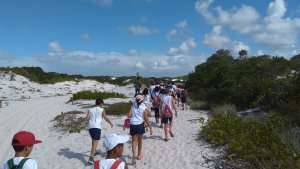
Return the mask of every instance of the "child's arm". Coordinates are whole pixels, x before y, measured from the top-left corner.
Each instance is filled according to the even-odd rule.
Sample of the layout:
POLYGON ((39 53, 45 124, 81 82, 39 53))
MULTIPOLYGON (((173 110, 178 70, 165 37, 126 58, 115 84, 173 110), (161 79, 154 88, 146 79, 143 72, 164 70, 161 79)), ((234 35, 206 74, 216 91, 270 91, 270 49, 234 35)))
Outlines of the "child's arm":
POLYGON ((175 111, 175 115, 177 118, 177 111, 176 107, 175 100, 172 96, 171 99, 172 97, 172 106, 175 111))
POLYGON ((102 115, 105 120, 111 125, 112 128, 113 126, 113 125, 107 115, 105 111, 106 110, 103 110, 102 115))
POLYGON ((127 115, 127 118, 131 118, 131 109, 130 109, 127 115))
POLYGON ((145 109, 144 114, 144 120, 149 128, 150 128, 150 135, 152 135, 153 134, 152 127, 150 124, 148 114, 149 114, 148 109, 145 109))
POLYGON ((90 112, 88 110, 86 117, 87 124, 89 122, 90 118, 90 112))

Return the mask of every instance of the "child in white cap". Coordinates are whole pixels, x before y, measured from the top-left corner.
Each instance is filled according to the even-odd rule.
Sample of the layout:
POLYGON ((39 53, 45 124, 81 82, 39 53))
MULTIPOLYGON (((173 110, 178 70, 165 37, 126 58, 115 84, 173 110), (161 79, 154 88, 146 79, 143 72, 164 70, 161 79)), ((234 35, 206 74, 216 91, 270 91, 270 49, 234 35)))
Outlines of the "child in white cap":
POLYGON ((106 159, 95 161, 91 169, 128 169, 128 167, 126 163, 120 160, 117 160, 117 158, 121 157, 123 152, 124 147, 124 143, 128 141, 129 139, 129 135, 118 135, 114 133, 110 133, 105 139, 103 142, 103 145, 107 152, 107 154, 106 159))

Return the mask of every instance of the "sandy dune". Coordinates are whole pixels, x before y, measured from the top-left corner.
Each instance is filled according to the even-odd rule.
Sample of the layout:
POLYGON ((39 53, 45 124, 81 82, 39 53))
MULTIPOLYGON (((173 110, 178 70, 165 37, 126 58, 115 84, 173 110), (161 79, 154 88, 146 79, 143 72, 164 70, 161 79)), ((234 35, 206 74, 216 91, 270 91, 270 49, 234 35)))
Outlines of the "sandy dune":
MULTIPOLYGON (((52 128, 53 124, 51 121, 54 117, 62 112, 77 110, 86 112, 88 109, 83 109, 77 104, 66 103, 69 99, 72 93, 82 90, 94 89, 104 91, 112 91, 123 93, 132 97, 134 90, 132 85, 121 87, 109 84, 104 84, 88 80, 82 81, 78 83, 72 82, 59 83, 52 85, 42 85, 34 83, 23 77, 17 75, 13 81, 10 81, 10 74, 0 73, 0 93, 1 91, 0 99, 5 100, 0 109, 0 131, 1 135, 0 140, 0 153, 1 151, 0 162, 2 163, 14 155, 14 151, 10 145, 12 136, 18 131, 23 130, 27 130, 35 133, 36 137, 42 140, 42 144, 36 145, 30 157, 37 160, 40 169, 52 169, 91 168, 86 165, 89 153, 91 141, 87 130, 74 134, 65 134, 58 132, 52 128)), ((158 169, 163 168, 167 169, 180 168, 192 169, 209 168, 200 154, 204 153, 213 154, 213 150, 207 148, 207 144, 200 142, 196 140, 201 124, 197 121, 201 117, 207 118, 205 113, 199 111, 185 110, 179 110, 178 117, 174 119, 174 131, 175 137, 167 142, 163 142, 164 135, 163 130, 156 125, 153 116, 151 119, 154 131, 153 136, 148 133, 144 134, 143 151, 144 158, 135 165, 131 165, 131 146, 130 142, 125 144, 124 151, 122 159, 129 163, 129 168, 148 169, 158 169)), ((125 116, 110 116, 115 127, 110 128, 108 124, 104 122, 102 132, 102 141, 106 134, 113 132, 120 134, 129 134, 129 129, 123 131, 122 127, 125 116)), ((107 103, 112 103, 132 100, 134 98, 130 97, 127 99, 108 99, 104 101, 107 103)), ((97 159, 105 158, 105 152, 101 141, 98 148, 101 152, 97 159)), ((93 104, 94 101, 82 101, 76 101, 87 104, 93 104)))

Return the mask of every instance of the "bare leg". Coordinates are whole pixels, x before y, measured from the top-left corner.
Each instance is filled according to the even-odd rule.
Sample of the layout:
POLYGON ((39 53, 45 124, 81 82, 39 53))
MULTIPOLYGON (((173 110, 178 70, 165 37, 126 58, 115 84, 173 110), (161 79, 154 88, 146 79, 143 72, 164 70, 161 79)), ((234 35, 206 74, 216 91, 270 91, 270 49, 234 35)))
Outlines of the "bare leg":
POLYGON ((165 141, 167 141, 168 137, 168 124, 164 124, 164 128, 165 136, 165 141))
POLYGON ((90 157, 94 157, 95 152, 96 154, 96 149, 99 141, 97 140, 92 140, 92 144, 91 153, 90 157))
POLYGON ((137 135, 133 135, 132 138, 132 147, 133 157, 131 158, 135 158, 136 156, 136 147, 138 143, 138 135, 136 134, 137 135))
POLYGON ((141 154, 142 148, 142 141, 143 135, 139 135, 137 136, 138 138, 138 156, 142 155, 141 154))

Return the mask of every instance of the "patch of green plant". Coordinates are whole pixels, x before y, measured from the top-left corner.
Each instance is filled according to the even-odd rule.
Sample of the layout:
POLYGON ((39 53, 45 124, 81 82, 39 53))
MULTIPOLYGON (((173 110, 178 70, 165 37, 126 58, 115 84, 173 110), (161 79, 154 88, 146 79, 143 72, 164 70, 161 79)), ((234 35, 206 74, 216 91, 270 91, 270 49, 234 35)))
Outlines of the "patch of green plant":
POLYGON ((189 105, 191 109, 195 110, 206 109, 206 110, 209 109, 208 103, 206 101, 202 101, 196 100, 195 101, 188 98, 187 97, 188 101, 187 99, 188 105, 189 105))
POLYGON ((121 103, 109 104, 105 109, 105 110, 108 115, 127 115, 127 114, 129 111, 133 103, 132 102, 124 103, 123 102, 121 103))
POLYGON ((223 104, 221 105, 216 105, 212 106, 212 110, 214 114, 225 114, 234 116, 235 115, 237 111, 235 106, 231 104, 223 104))
POLYGON ((87 124, 85 118, 83 117, 76 117, 80 114, 84 114, 84 112, 78 111, 69 111, 71 112, 60 113, 62 114, 58 115, 52 120, 54 123, 53 127, 57 130, 62 132, 65 133, 79 133, 86 128, 87 124))
POLYGON ((205 138, 211 141, 218 146, 222 145, 228 145, 228 155, 233 154, 237 154, 240 158, 244 160, 252 163, 255 168, 265 168, 269 169, 274 168, 297 168, 297 160, 299 159, 299 155, 282 142, 280 138, 277 133, 279 132, 281 127, 283 127, 283 120, 280 116, 276 115, 271 115, 266 117, 265 121, 261 122, 256 120, 247 120, 237 117, 225 114, 217 114, 213 119, 209 119, 205 126, 202 127, 202 133, 205 138))
POLYGON ((74 94, 73 95, 71 99, 75 100, 86 99, 95 99, 100 98, 104 99, 113 98, 127 98, 127 96, 123 94, 114 92, 104 92, 94 91, 86 90, 84 91, 80 91, 74 94))

